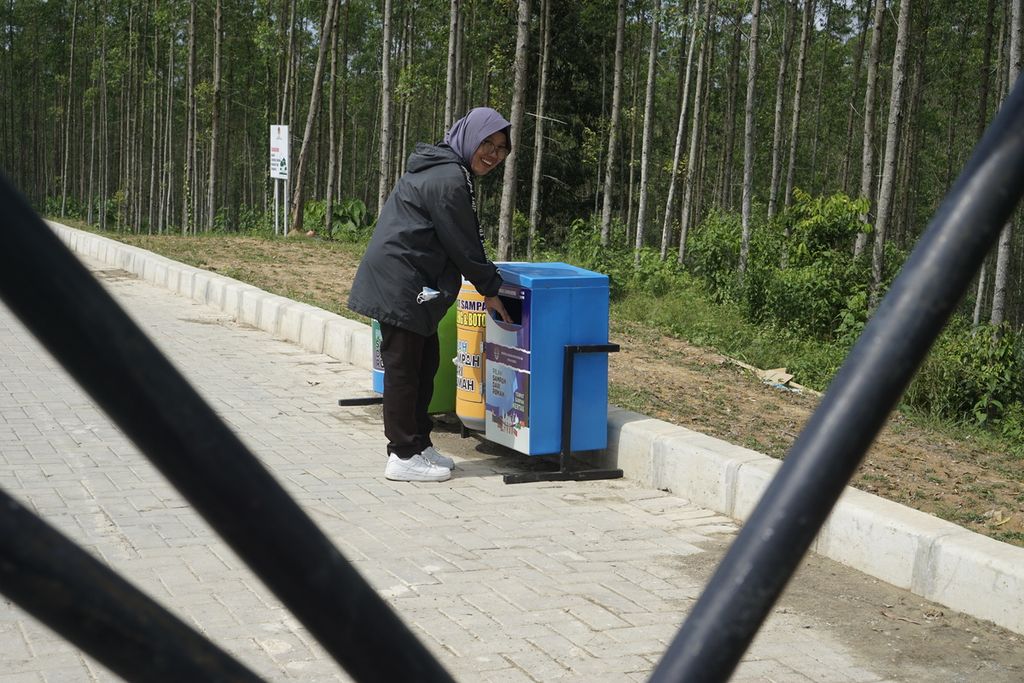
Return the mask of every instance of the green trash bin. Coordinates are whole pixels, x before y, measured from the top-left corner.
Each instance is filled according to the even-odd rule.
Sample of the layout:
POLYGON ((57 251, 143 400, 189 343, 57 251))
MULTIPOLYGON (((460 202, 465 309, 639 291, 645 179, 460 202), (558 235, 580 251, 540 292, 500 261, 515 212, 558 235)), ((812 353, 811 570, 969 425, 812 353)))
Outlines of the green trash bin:
POLYGON ((456 354, 456 306, 453 305, 442 319, 438 327, 439 349, 439 367, 434 379, 434 390, 431 402, 428 408, 430 413, 449 413, 455 411, 456 373, 456 368, 453 360, 456 354))
MULTIPOLYGON (((434 379, 434 390, 432 400, 427 410, 431 413, 440 413, 455 412, 455 385, 456 369, 453 361, 456 351, 456 308, 454 304, 442 319, 438 328, 439 350, 439 367, 434 379)), ((378 321, 372 319, 373 368, 372 375, 373 390, 378 393, 383 393, 384 368, 380 352, 381 335, 378 321)))

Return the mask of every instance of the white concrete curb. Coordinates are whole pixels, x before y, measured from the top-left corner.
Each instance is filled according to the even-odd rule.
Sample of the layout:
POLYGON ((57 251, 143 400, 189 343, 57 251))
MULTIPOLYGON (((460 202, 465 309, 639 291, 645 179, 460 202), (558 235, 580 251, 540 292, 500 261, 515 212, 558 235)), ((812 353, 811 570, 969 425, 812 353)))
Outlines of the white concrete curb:
MULTIPOLYGON (((924 513, 848 486, 811 547, 815 552, 935 602, 994 623, 1018 633, 1024 633, 1024 548, 1002 543, 924 513)), ((670 491, 700 505, 745 522, 780 464, 778 460, 669 423, 613 407, 609 411, 609 450, 626 476, 647 487, 670 491)))
POLYGON ((57 223, 47 221, 59 238, 73 251, 87 255, 109 265, 120 268, 158 286, 164 287, 197 302, 214 306, 239 321, 250 325, 316 353, 323 353, 355 366, 372 371, 371 334, 369 326, 312 306, 269 293, 245 283, 171 260, 148 251, 57 223))
MULTIPOLYGON (((935 602, 1024 634, 1024 550, 848 486, 811 548, 815 552, 935 602)), ((634 412, 610 407, 608 457, 630 478, 647 487, 670 491, 694 503, 741 521, 746 521, 781 462, 759 453, 634 412)), ((370 327, 306 304, 298 303, 226 277, 194 268, 104 237, 50 222, 57 235, 72 249, 202 303, 212 305, 244 322, 308 349, 368 370, 372 369, 370 327)))

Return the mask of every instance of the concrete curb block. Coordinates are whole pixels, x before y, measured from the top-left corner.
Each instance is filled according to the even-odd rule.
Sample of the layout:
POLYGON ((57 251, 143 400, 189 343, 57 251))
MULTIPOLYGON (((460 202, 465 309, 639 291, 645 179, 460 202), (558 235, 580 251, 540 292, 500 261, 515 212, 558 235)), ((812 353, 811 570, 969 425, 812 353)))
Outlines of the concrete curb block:
MULTIPOLYGON (((848 486, 811 547, 819 554, 938 603, 976 617, 986 619, 1015 632, 1024 634, 1024 548, 1008 545, 921 512, 848 486)), ((609 412, 609 450, 626 476, 646 486, 675 493, 695 503, 745 522, 781 463, 773 458, 647 416, 612 407, 609 412)))
MULTIPOLYGON (((933 601, 1024 635, 1024 548, 1008 545, 897 503, 848 487, 812 545, 815 552, 933 601)), ((603 460, 622 469, 627 477, 647 487, 673 492, 698 505, 741 521, 746 521, 781 462, 767 456, 670 423, 614 407, 609 408, 609 444, 603 460)), ((103 237, 51 222, 50 226, 69 248, 137 275, 195 301, 217 307, 241 321, 307 349, 367 370, 372 370, 371 331, 367 325, 263 291, 227 277, 203 271, 103 237)))
POLYGON ((137 247, 124 244, 102 236, 48 221, 57 236, 72 250, 123 270, 199 303, 213 306, 240 322, 258 328, 286 341, 292 342, 313 353, 322 353, 367 370, 372 370, 371 333, 369 326, 310 305, 297 302, 262 290, 231 278, 180 263, 137 247))

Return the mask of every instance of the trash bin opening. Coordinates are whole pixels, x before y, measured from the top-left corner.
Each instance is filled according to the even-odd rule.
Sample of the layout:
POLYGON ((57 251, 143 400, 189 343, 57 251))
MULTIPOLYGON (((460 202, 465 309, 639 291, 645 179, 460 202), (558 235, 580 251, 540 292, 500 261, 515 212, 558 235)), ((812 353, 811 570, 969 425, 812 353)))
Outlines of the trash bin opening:
MULTIPOLYGON (((508 314, 512 320, 512 324, 518 325, 522 325, 523 305, 523 301, 516 297, 511 297, 499 294, 499 297, 504 305, 508 314)), ((492 317, 496 320, 500 319, 492 313, 492 317)))

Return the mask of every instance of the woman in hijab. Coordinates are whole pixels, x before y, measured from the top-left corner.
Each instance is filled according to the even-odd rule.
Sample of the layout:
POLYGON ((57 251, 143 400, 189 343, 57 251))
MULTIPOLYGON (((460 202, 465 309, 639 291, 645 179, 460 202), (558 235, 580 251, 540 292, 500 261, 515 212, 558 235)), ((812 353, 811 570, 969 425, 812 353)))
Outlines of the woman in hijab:
POLYGON ((502 281, 495 265, 487 258, 483 246, 483 234, 478 221, 471 173, 482 177, 500 165, 509 152, 510 123, 495 110, 484 107, 474 109, 454 124, 439 145, 418 144, 408 162, 407 171, 400 179, 381 210, 374 233, 357 272, 348 301, 348 308, 379 321, 384 372, 383 416, 388 455, 385 477, 397 481, 443 481, 451 478, 452 459, 436 451, 429 437, 433 426, 427 411, 433 392, 433 379, 439 365, 438 324, 458 295, 464 275, 485 298, 486 307, 507 322, 511 322, 497 294, 502 281))

